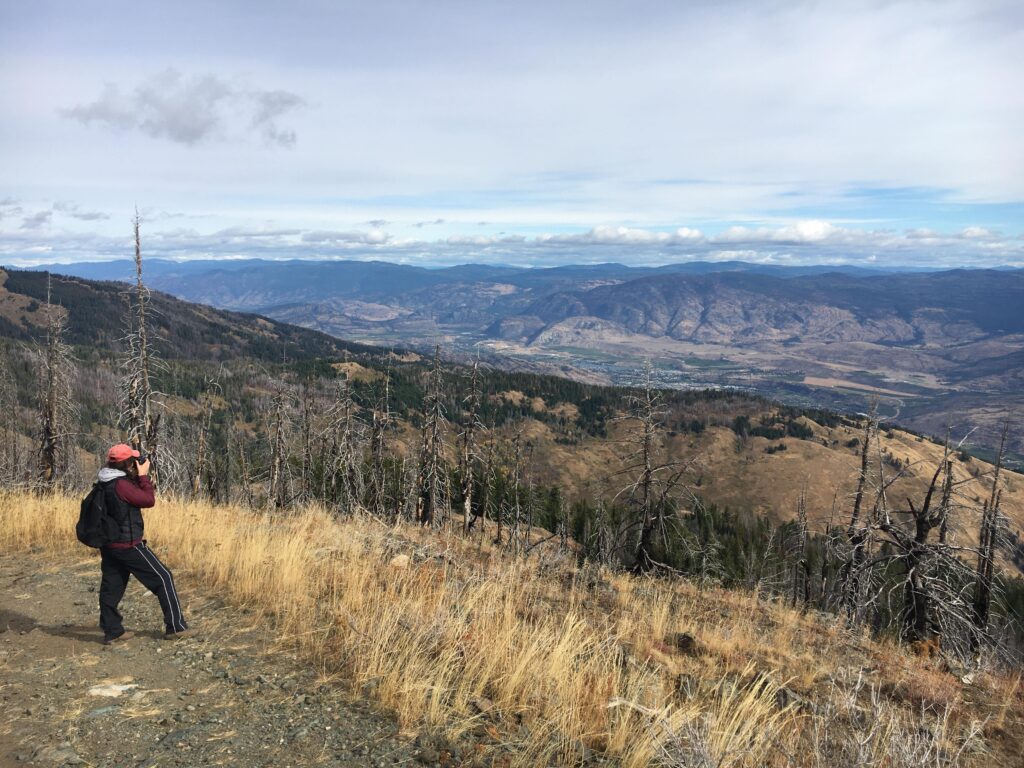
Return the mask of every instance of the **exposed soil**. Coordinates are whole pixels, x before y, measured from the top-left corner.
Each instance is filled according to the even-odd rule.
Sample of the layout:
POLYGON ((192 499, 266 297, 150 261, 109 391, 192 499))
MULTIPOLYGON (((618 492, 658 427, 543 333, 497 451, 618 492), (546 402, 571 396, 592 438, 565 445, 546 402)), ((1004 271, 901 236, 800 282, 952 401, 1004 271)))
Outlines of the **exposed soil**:
POLYGON ((157 600, 133 579, 122 605, 126 627, 134 631, 133 638, 105 647, 98 626, 98 557, 58 560, 41 554, 0 556, 0 767, 73 765, 146 767, 219 765, 242 766, 388 766, 439 762, 421 738, 399 733, 396 722, 304 666, 277 642, 257 616, 198 592, 185 573, 177 577, 187 616, 198 632, 193 638, 169 641, 162 638, 162 620, 157 600))

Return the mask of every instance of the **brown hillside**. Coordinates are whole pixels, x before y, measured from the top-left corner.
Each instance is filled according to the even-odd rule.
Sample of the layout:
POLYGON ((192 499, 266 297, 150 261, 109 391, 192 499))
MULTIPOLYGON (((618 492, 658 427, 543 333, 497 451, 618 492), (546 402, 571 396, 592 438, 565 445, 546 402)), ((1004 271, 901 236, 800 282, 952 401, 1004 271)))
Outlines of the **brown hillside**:
MULTIPOLYGON (((667 440, 671 456, 677 459, 698 456, 694 490, 708 503, 768 516, 778 523, 793 518, 801 488, 806 488, 808 513, 814 526, 822 529, 834 511, 837 524, 848 516, 859 467, 858 446, 850 446, 850 441, 863 439, 863 430, 844 426, 826 428, 808 420, 815 434, 814 439, 749 437, 741 441, 728 427, 710 427, 701 435, 678 435, 667 440), (785 445, 786 450, 768 454, 767 447, 785 445)), ((537 480, 562 485, 575 494, 594 495, 625 486, 626 478, 617 474, 629 449, 625 443, 630 427, 628 422, 616 422, 608 439, 587 438, 577 445, 556 444, 557 433, 545 423, 528 419, 523 431, 524 438, 534 443, 537 480)), ((890 487, 888 496, 891 509, 907 509, 907 498, 920 501, 943 453, 943 447, 898 429, 880 435, 882 452, 903 463, 901 470, 886 462, 883 468, 886 479, 898 473, 903 476, 890 487)), ((958 527, 973 542, 979 506, 989 493, 993 465, 973 457, 965 461, 954 455, 954 478, 965 482, 959 489, 958 527)), ((1010 518, 1012 531, 1024 530, 1024 475, 1003 469, 1002 511, 1010 518)), ((871 481, 876 484, 879 470, 877 457, 871 457, 871 481)))

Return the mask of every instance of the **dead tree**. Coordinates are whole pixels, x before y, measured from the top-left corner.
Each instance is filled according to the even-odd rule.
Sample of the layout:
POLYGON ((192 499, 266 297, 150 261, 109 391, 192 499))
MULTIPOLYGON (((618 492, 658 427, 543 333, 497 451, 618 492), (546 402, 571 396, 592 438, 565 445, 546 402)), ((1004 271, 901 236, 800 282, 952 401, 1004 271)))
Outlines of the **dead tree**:
POLYGON ((688 557, 696 566, 698 578, 698 588, 702 590, 708 585, 720 582, 725 577, 726 573, 722 560, 723 548, 711 524, 706 524, 709 514, 708 510, 699 498, 694 498, 692 512, 698 523, 699 532, 695 535, 681 537, 681 542, 688 557))
POLYGON ((481 397, 479 383, 478 362, 474 362, 471 372, 469 392, 464 400, 465 413, 459 439, 461 448, 460 453, 459 470, 461 486, 463 513, 463 534, 468 536, 473 519, 473 495, 475 474, 478 462, 476 439, 476 433, 483 428, 478 415, 481 397))
POLYGON ((253 494, 253 481, 245 446, 244 434, 239 434, 236 442, 238 447, 239 459, 240 481, 242 492, 242 498, 246 506, 251 509, 256 506, 253 494))
POLYGON ((856 577, 867 583, 875 570, 885 574, 893 565, 897 568, 895 581, 883 581, 870 597, 870 603, 883 600, 880 588, 889 596, 898 596, 900 636, 905 642, 943 648, 953 654, 965 656, 971 631, 971 607, 969 594, 972 572, 964 557, 971 551, 932 533, 948 529, 957 503, 957 489, 974 479, 956 481, 953 474, 952 449, 947 439, 943 455, 931 476, 922 500, 918 503, 908 497, 906 509, 890 509, 886 491, 907 469, 903 468, 889 479, 881 472, 876 515, 871 525, 881 544, 880 554, 866 559, 856 577))
POLYGON ((290 429, 290 420, 289 416, 290 398, 285 385, 279 384, 273 399, 270 429, 271 453, 268 490, 267 497, 268 504, 277 509, 281 509, 287 506, 290 500, 290 486, 288 472, 289 451, 288 446, 288 436, 290 429))
POLYGON ((362 460, 361 453, 363 441, 362 426, 357 417, 357 411, 347 376, 343 376, 339 379, 335 401, 327 413, 326 456, 322 482, 321 496, 329 500, 342 512, 352 512, 359 503, 364 493, 361 469, 362 460))
POLYGON ((495 441, 492 431, 487 446, 482 471, 483 494, 480 506, 481 514, 471 520, 471 526, 479 522, 480 536, 478 544, 481 548, 486 534, 486 520, 489 518, 495 521, 496 529, 495 544, 500 546, 502 542, 502 532, 500 511, 498 505, 496 489, 497 483, 497 467, 495 441))
POLYGON ((674 503, 674 495, 694 461, 680 462, 670 458, 660 461, 656 455, 660 448, 659 433, 665 410, 661 393, 653 389, 650 362, 645 368, 645 382, 641 393, 629 397, 630 411, 625 418, 636 425, 629 439, 632 448, 625 467, 619 472, 633 478, 616 496, 626 495, 629 506, 636 510, 636 523, 634 527, 638 532, 632 555, 634 572, 646 572, 659 565, 652 557, 656 536, 665 534, 665 525, 669 509, 674 503))
POLYGON ((941 525, 948 512, 952 494, 952 463, 946 454, 933 476, 923 502, 918 508, 911 499, 907 499, 909 512, 913 519, 914 537, 907 539, 902 534, 902 530, 884 522, 881 529, 889 534, 903 551, 902 563, 905 570, 904 581, 904 639, 909 642, 926 640, 934 634, 935 628, 931 620, 933 595, 930 587, 928 561, 932 554, 929 542, 930 533, 941 525), (940 500, 937 508, 933 509, 934 494, 939 478, 944 473, 940 500))
POLYGON ((4 487, 14 487, 22 481, 21 472, 21 464, 22 460, 20 451, 21 433, 19 426, 19 407, 17 383, 10 370, 9 360, 0 368, 0 444, 0 448, 3 452, 0 467, 0 484, 4 487))
POLYGON ((849 552, 841 573, 843 607, 849 622, 855 623, 860 619, 863 600, 862 587, 863 565, 866 559, 870 529, 869 521, 865 520, 863 514, 863 504, 869 480, 869 460, 872 438, 877 436, 877 426, 873 407, 871 413, 866 420, 860 452, 860 468, 850 522, 847 528, 847 537, 849 552))
POLYGON ((445 461, 444 430, 447 423, 444 405, 443 382, 439 346, 437 345, 424 399, 418 474, 416 485, 416 520, 423 526, 437 526, 443 524, 448 518, 449 495, 445 461))
POLYGON ((308 379, 303 384, 301 390, 301 442, 301 486, 300 495, 302 499, 308 499, 312 489, 312 476, 314 464, 313 445, 317 406, 315 392, 311 383, 308 379))
POLYGON ((601 565, 608 565, 611 560, 612 543, 611 536, 611 524, 606 503, 603 497, 597 497, 595 505, 595 512, 593 526, 593 531, 587 540, 593 542, 592 547, 595 562, 601 565))
POLYGON ((142 262, 140 238, 140 217, 137 211, 133 222, 134 230, 136 280, 134 294, 129 300, 129 327, 127 337, 128 356, 124 364, 124 376, 122 382, 120 422, 128 434, 128 442, 137 450, 145 450, 153 464, 150 474, 155 483, 157 477, 160 416, 154 412, 154 394, 151 383, 155 360, 151 347, 147 325, 149 293, 142 276, 142 262))
POLYGON ((70 348, 64 341, 65 331, 64 315, 51 302, 50 284, 48 277, 47 300, 45 310, 47 326, 45 345, 37 350, 38 402, 39 433, 37 475, 39 486, 48 492, 55 488, 68 464, 70 457, 70 422, 73 412, 71 393, 71 379, 73 368, 73 361, 70 348))
POLYGON ((978 555, 975 576, 975 593, 973 603, 973 624, 974 630, 971 635, 971 651, 976 655, 979 651, 984 637, 988 635, 994 582, 995 556, 1001 528, 1000 502, 1001 498, 1001 490, 999 484, 1009 426, 1008 420, 1002 431, 1000 445, 992 478, 990 494, 983 506, 979 534, 978 555))
POLYGON ((563 497, 559 494, 558 501, 558 517, 559 551, 563 553, 569 551, 569 542, 570 522, 569 509, 563 497))
POLYGON ((209 439, 213 410, 213 390, 218 386, 215 381, 208 379, 200 398, 200 410, 191 486, 192 498, 199 498, 202 493, 202 482, 207 473, 207 469, 209 446, 209 439))
POLYGON ((795 607, 801 599, 805 608, 810 604, 810 587, 811 577, 809 563, 807 555, 808 531, 806 503, 806 487, 802 487, 798 500, 797 507, 796 533, 792 556, 794 560, 791 581, 791 598, 792 606, 795 607))
MULTIPOLYGON (((390 408, 390 369, 385 371, 380 394, 373 408, 370 444, 370 495, 369 506, 372 513, 382 519, 389 517, 387 464, 388 436, 392 427, 392 420, 390 408)), ((393 520, 397 519, 398 513, 396 508, 393 520)))

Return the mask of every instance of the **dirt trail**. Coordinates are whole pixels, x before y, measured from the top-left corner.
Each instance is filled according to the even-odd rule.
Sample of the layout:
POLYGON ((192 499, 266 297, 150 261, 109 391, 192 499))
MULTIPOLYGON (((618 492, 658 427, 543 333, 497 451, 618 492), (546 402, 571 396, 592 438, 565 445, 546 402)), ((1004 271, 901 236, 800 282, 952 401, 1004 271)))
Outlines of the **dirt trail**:
POLYGON ((0 766, 55 765, 124 766, 135 768, 214 765, 245 766, 389 766, 425 762, 422 750, 399 736, 395 722, 316 675, 279 647, 254 616, 197 593, 186 573, 178 577, 187 617, 199 631, 196 637, 172 642, 163 640, 159 603, 133 579, 122 606, 126 627, 135 631, 134 638, 112 646, 102 646, 98 620, 99 561, 97 557, 57 560, 41 554, 0 556, 0 766))

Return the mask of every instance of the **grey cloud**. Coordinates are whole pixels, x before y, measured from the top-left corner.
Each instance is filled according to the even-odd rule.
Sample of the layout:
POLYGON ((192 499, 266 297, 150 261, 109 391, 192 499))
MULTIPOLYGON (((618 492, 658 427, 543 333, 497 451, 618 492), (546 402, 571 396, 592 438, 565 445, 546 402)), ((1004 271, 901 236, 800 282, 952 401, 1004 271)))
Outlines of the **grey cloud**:
POLYGON ((368 232, 356 231, 328 231, 324 230, 310 231, 303 233, 301 238, 302 242, 312 244, 353 244, 376 245, 388 242, 391 238, 389 234, 377 228, 368 232))
POLYGON ((439 218, 432 221, 423 221, 417 222, 412 225, 416 228, 422 228, 426 226, 431 226, 440 225, 445 223, 445 219, 439 218))
POLYGON ((482 246, 502 244, 518 244, 527 242, 527 239, 521 235, 488 236, 476 235, 452 235, 445 239, 444 243, 448 245, 459 246, 482 246))
POLYGON ((281 128, 278 123, 278 119, 292 110, 304 104, 303 100, 296 94, 281 90, 261 92, 253 92, 249 94, 257 107, 252 122, 253 128, 260 131, 267 142, 281 146, 293 146, 296 141, 296 134, 294 130, 281 128))
POLYGON ((211 237, 216 238, 240 239, 257 238, 279 238, 292 236, 301 234, 303 230, 292 228, 265 229, 240 226, 236 226, 217 231, 211 237))
POLYGON ((44 210, 28 216, 24 218, 20 228, 23 230, 35 230, 49 225, 52 217, 52 211, 48 210, 44 210))
POLYGON ((144 220, 149 221, 176 219, 200 219, 211 218, 214 214, 204 214, 187 212, 160 210, 152 208, 143 208, 140 212, 144 220))
POLYGON ((78 204, 65 201, 59 201, 53 204, 53 210, 76 219, 84 221, 90 221, 107 220, 111 218, 109 214, 98 211, 94 211, 82 210, 78 204))
POLYGON ((119 130, 138 130, 149 136, 191 146, 239 132, 255 132, 269 144, 288 147, 296 144, 296 132, 281 125, 280 119, 304 103, 298 95, 282 90, 256 90, 239 88, 212 74, 186 77, 172 67, 143 81, 130 92, 124 92, 115 84, 108 83, 95 101, 60 111, 62 115, 87 125, 95 123, 119 130), (248 121, 239 123, 239 116, 248 121))
POLYGON ((377 228, 382 228, 386 226, 392 222, 384 219, 372 219, 364 223, 372 227, 377 228))

